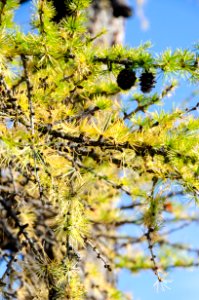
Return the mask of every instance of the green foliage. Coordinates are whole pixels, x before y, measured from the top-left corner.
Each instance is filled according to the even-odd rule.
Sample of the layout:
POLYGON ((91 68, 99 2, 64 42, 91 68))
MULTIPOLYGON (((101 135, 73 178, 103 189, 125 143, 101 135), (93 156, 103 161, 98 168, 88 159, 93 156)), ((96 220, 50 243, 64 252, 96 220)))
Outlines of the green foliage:
POLYGON ((193 249, 189 246, 171 243, 170 238, 171 232, 177 230, 175 224, 189 224, 198 220, 198 210, 194 203, 198 201, 199 183, 198 179, 199 173, 199 120, 192 114, 198 106, 174 109, 172 111, 158 110, 156 105, 170 100, 167 96, 177 85, 175 78, 183 75, 191 80, 198 81, 199 75, 197 51, 177 50, 173 52, 167 50, 157 57, 153 57, 146 44, 134 49, 116 46, 106 49, 99 47, 86 30, 84 8, 90 3, 85 0, 71 1, 69 8, 75 12, 71 17, 57 25, 51 21, 55 11, 50 2, 42 0, 37 3, 32 23, 37 32, 24 35, 12 20, 13 9, 17 8, 17 1, 9 0, 0 2, 0 106, 0 133, 1 190, 0 203, 2 207, 1 218, 2 259, 7 259, 8 265, 1 279, 1 291, 4 298, 12 294, 12 299, 130 299, 118 290, 110 276, 114 277, 120 269, 125 268, 133 272, 148 269, 152 270, 161 283, 164 279, 164 271, 172 267, 198 266, 198 257, 193 257, 193 249), (129 95, 128 100, 124 101, 120 99, 121 91, 116 82, 117 75, 125 66, 135 71, 138 77, 144 71, 149 71, 155 74, 168 75, 174 80, 160 92, 141 94, 138 79, 129 95), (132 226, 131 231, 124 235, 118 229, 127 224, 132 226), (134 236, 134 226, 141 229, 139 238, 134 236))

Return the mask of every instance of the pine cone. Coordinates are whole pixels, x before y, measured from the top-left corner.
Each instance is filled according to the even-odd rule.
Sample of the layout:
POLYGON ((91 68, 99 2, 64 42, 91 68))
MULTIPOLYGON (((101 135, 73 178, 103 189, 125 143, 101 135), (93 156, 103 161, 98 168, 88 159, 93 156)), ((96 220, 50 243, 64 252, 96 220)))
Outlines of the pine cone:
POLYGON ((141 91, 144 93, 149 93, 153 87, 154 87, 156 82, 154 74, 150 72, 149 72, 146 71, 142 73, 140 77, 140 83, 141 91))
POLYGON ((120 88, 124 90, 128 90, 129 89, 134 85, 136 80, 136 76, 135 72, 129 69, 125 68, 126 69, 121 70, 119 74, 118 75, 117 79, 117 83, 120 88))
POLYGON ((120 17, 122 17, 127 18, 132 16, 132 8, 129 7, 129 6, 122 4, 124 5, 117 5, 113 6, 113 16, 117 18, 120 17))

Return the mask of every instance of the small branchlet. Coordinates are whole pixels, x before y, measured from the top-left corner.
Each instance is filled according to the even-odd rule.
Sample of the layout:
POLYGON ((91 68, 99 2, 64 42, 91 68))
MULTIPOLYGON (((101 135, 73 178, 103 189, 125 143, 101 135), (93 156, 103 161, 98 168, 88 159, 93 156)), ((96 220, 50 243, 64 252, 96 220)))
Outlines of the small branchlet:
POLYGON ((44 205, 44 191, 41 182, 38 172, 37 159, 37 152, 35 148, 35 137, 34 139, 35 133, 35 129, 34 118, 35 114, 34 109, 32 97, 32 91, 33 87, 32 86, 29 78, 27 62, 27 58, 25 55, 21 55, 21 58, 24 71, 24 77, 26 84, 27 90, 27 94, 29 111, 29 115, 31 132, 31 144, 30 146, 32 150, 32 153, 34 161, 34 166, 35 176, 38 186, 40 198, 41 201, 44 205))
POLYGON ((151 256, 151 260, 153 264, 153 268, 152 269, 154 273, 157 277, 158 281, 161 282, 163 281, 162 277, 161 277, 159 272, 159 268, 156 261, 156 255, 154 253, 154 246, 153 239, 154 229, 153 227, 149 227, 147 232, 145 234, 148 244, 148 248, 151 256))
POLYGON ((95 253, 96 253, 96 257, 101 260, 104 264, 104 268, 108 270, 110 273, 112 270, 112 269, 109 263, 107 263, 107 261, 104 257, 104 256, 101 252, 96 245, 93 244, 90 240, 86 238, 85 240, 84 238, 85 243, 90 246, 95 253))

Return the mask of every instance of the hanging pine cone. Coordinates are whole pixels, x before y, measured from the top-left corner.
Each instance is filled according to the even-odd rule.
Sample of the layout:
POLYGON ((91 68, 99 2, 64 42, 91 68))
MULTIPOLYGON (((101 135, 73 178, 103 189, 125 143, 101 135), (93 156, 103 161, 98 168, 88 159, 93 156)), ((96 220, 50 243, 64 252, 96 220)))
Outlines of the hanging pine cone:
POLYGON ((112 6, 113 4, 113 16, 117 18, 120 17, 128 18, 128 17, 132 16, 132 7, 131 9, 128 5, 122 4, 118 4, 120 3, 114 4, 113 2, 112 6))
POLYGON ((155 77, 153 73, 145 71, 145 72, 142 73, 140 77, 140 83, 141 91, 144 93, 149 93, 151 90, 155 85, 156 81, 155 82, 155 77))
POLYGON ((124 90, 128 90, 129 89, 135 84, 136 78, 136 73, 133 71, 129 69, 125 68, 126 69, 121 70, 119 74, 118 75, 117 79, 117 83, 120 88, 124 90))

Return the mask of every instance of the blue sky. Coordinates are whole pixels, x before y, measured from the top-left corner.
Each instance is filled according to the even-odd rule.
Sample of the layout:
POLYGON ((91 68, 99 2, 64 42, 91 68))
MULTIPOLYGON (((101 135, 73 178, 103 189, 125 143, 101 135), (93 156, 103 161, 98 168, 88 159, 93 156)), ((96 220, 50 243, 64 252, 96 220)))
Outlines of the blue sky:
MULTIPOLYGON (((136 13, 126 24, 126 44, 133 47, 138 45, 142 42, 150 40, 153 45, 152 52, 159 53, 168 48, 174 49, 179 48, 185 48, 192 49, 192 47, 199 39, 199 0, 148 0, 144 8, 144 12, 150 25, 147 31, 142 31, 140 21, 136 13)), ((128 272, 122 272, 119 281, 119 287, 126 291, 132 292, 135 300, 147 300, 151 299, 170 300, 176 299, 185 300, 199 300, 199 270, 188 270, 179 269, 171 272, 169 278, 173 281, 169 285, 170 289, 163 292, 156 293, 153 286, 156 279, 152 271, 142 272, 136 275, 132 275, 128 272)), ((197 88, 192 86, 184 80, 181 80, 181 86, 172 99, 169 99, 171 107, 171 102, 180 103, 189 95, 191 91, 197 88)), ((178 238, 187 241, 194 241, 199 235, 199 229, 193 226, 178 234, 178 238)), ((16 20, 23 25, 27 24, 28 17, 26 13, 28 10, 30 13, 30 5, 26 3, 16 16, 16 20)), ((129 3, 134 7, 135 1, 131 0, 129 3)), ((169 108, 167 104, 166 109, 169 108)))
MULTIPOLYGON (((144 6, 144 11, 145 15, 149 22, 149 29, 145 31, 141 30, 140 21, 136 15, 127 22, 126 31, 126 44, 133 46, 139 45, 141 41, 146 42, 144 41, 150 40, 154 46, 153 49, 158 52, 162 51, 169 47, 173 49, 178 48, 190 48, 195 42, 199 40, 198 28, 199 28, 199 0, 148 0, 144 6)), ((128 2, 133 6, 135 1, 132 0, 128 2)))
MULTIPOLYGON (((140 21, 136 13, 126 24, 126 44, 133 47, 137 46, 142 42, 151 41, 154 47, 150 50, 154 53, 159 53, 168 48, 174 49, 179 48, 193 49, 194 44, 199 41, 199 0, 148 0, 144 7, 144 13, 149 22, 149 26, 148 30, 143 31, 141 27, 140 21)), ((133 275, 128 272, 122 272, 119 278, 119 287, 123 290, 131 292, 134 296, 133 300, 147 300, 151 299, 170 300, 176 299, 185 300, 199 300, 199 269, 193 269, 186 270, 182 269, 177 269, 169 272, 169 278, 172 282, 168 284, 170 289, 157 293, 153 286, 156 279, 154 275, 151 271, 144 271, 138 274, 133 275)), ((199 89, 199 86, 192 86, 185 80, 181 80, 179 90, 177 90, 173 98, 169 98, 171 107, 171 102, 179 104, 188 96, 192 90, 199 89)), ((199 244, 199 227, 192 226, 177 234, 176 239, 186 242, 191 242, 195 244, 199 244)), ((133 6, 136 2, 132 0, 128 2, 133 6)), ((164 106, 167 110, 168 105, 164 106)))

